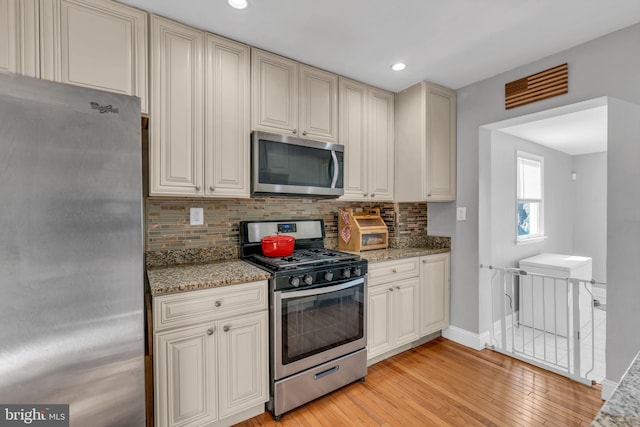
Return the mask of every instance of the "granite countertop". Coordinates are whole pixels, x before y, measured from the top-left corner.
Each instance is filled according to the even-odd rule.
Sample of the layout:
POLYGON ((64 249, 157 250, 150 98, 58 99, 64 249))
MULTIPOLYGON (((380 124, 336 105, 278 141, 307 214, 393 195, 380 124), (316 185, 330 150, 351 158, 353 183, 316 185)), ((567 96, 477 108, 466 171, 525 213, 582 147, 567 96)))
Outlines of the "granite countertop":
POLYGON ((603 406, 591 425, 593 427, 628 426, 640 426, 640 352, 635 358, 612 395, 603 406))
POLYGON ((155 296, 191 290, 201 289, 265 280, 270 277, 270 273, 243 261, 236 260, 220 262, 190 265, 183 265, 159 268, 149 268, 147 272, 151 295, 155 296))
POLYGON ((414 257, 450 252, 450 248, 437 248, 415 247, 408 247, 404 248, 393 248, 365 251, 359 252, 359 254, 362 258, 366 259, 371 263, 381 262, 414 257))
MULTIPOLYGON (((251 264, 237 259, 214 262, 200 258, 200 263, 198 257, 191 254, 188 259, 193 263, 161 267, 149 265, 147 269, 147 274, 151 295, 155 296, 185 291, 237 284, 269 279, 270 273, 251 264)), ((450 247, 435 246, 393 248, 358 252, 360 256, 372 263, 450 252, 450 247)), ((178 259, 172 253, 163 255, 164 259, 178 259)), ((179 254, 183 258, 184 254, 179 254)))

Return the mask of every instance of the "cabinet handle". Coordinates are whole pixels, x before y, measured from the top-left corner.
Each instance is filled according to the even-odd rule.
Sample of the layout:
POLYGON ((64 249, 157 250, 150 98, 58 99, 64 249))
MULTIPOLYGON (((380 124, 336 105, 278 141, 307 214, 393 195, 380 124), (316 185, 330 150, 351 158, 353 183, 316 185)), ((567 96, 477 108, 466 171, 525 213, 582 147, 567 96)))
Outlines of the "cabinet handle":
POLYGON ((393 274, 397 273, 397 270, 396 269, 392 269, 392 273, 395 273, 393 274))
POLYGON ((372 198, 375 197, 375 193, 372 193, 371 196, 372 198))
POLYGON ((195 189, 196 191, 200 191, 201 189, 201 187, 197 185, 196 184, 195 189))
POLYGON ((214 192, 215 190, 214 186, 210 186, 209 189, 211 192, 214 192))
POLYGON ((214 307, 220 307, 222 304, 222 302, 218 300, 219 301, 215 301, 214 305, 216 306, 214 307))
POLYGON ((303 131, 302 134, 304 136, 308 135, 307 134, 307 131, 303 131))
POLYGON ((389 291, 392 292, 393 292, 393 287, 388 288, 389 291))
POLYGON ((210 327, 207 331, 207 335, 212 335, 215 331, 215 327, 211 328, 210 327))
POLYGON ((292 132, 294 135, 297 134, 297 129, 293 129, 292 132))
POLYGON ((224 333, 225 332, 227 332, 232 328, 229 325, 225 325, 223 328, 224 333))

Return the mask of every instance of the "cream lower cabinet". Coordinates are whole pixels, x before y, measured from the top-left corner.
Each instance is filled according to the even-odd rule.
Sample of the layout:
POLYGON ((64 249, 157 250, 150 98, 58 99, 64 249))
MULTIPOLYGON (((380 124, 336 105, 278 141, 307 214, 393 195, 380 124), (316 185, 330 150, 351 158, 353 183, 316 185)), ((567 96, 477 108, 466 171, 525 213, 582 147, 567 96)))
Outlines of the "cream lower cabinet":
POLYGON ((268 341, 267 282, 255 282, 157 297, 153 301, 154 324, 155 425, 159 427, 172 426, 227 426, 264 412, 264 404, 268 399, 268 341))
POLYGON ((397 170, 395 184, 396 201, 421 201, 438 202, 455 201, 456 194, 456 94, 453 90, 425 82, 421 82, 396 94, 396 160, 397 170))
POLYGON ((339 82, 340 117, 339 123, 340 135, 339 140, 344 146, 344 168, 345 172, 344 187, 344 194, 340 199, 357 201, 364 200, 393 200, 394 194, 394 94, 355 81, 340 77, 339 82))
POLYGON ((449 326, 450 298, 450 253, 444 253, 420 257, 420 264, 421 291, 420 301, 420 334, 423 336, 443 329, 449 326))
POLYGON ((158 16, 151 16, 152 95, 150 137, 150 196, 225 197, 249 198, 250 190, 249 176, 250 92, 249 68, 250 54, 249 47, 158 16))
POLYGON ((420 303, 419 294, 420 286, 418 257, 404 260, 371 264, 369 268, 368 291, 368 335, 367 354, 369 360, 419 339, 419 315, 420 303))

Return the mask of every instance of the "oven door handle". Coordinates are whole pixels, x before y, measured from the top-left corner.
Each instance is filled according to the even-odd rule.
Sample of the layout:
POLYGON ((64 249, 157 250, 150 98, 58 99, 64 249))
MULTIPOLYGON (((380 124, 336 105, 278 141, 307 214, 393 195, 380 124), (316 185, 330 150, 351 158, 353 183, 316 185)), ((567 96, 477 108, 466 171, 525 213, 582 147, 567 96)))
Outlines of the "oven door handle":
POLYGON ((313 295, 321 295, 342 290, 362 284, 364 284, 364 278, 357 278, 359 279, 350 280, 346 282, 332 286, 322 287, 292 291, 280 292, 281 296, 281 299, 288 299, 292 298, 308 296, 313 295))

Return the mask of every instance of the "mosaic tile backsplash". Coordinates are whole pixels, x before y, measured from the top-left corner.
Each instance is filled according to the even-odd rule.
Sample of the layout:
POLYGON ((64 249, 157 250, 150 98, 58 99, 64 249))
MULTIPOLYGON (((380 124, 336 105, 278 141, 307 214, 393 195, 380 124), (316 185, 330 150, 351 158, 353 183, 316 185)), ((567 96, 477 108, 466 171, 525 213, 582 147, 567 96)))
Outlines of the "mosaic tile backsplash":
POLYGON ((339 208, 365 209, 370 208, 380 208, 381 215, 389 230, 390 247, 424 246, 427 241, 427 202, 408 203, 378 202, 349 202, 332 199, 294 198, 288 197, 262 197, 247 199, 184 199, 178 200, 146 199, 146 237, 147 265, 178 264, 208 260, 237 259, 239 240, 239 224, 240 220, 301 219, 321 218, 325 221, 326 247, 337 247, 338 229, 337 213, 339 208), (190 207, 202 207, 204 211, 204 226, 189 226, 190 207))

